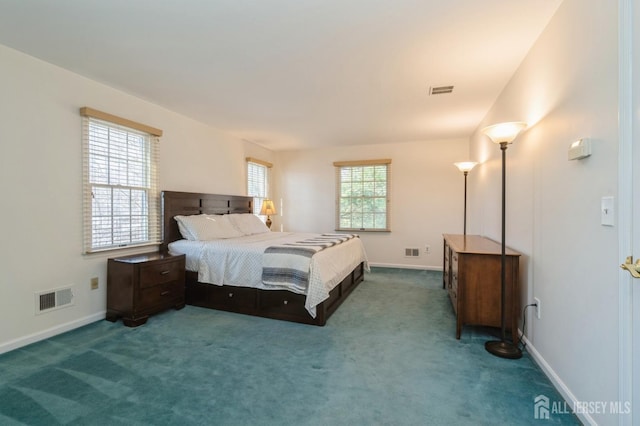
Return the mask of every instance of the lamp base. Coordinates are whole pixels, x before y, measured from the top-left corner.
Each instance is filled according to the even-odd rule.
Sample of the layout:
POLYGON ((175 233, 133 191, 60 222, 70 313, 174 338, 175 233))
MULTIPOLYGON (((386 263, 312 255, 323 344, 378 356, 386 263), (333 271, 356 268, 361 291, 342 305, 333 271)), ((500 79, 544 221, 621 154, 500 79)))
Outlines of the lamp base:
POLYGON ((267 215, 267 219, 265 223, 268 228, 270 229, 272 224, 272 222, 269 215, 268 217, 267 215))
POLYGON ((489 341, 485 343, 485 349, 490 353, 496 356, 504 358, 513 359, 518 359, 522 357, 522 351, 515 345, 509 342, 501 340, 502 341, 489 341))

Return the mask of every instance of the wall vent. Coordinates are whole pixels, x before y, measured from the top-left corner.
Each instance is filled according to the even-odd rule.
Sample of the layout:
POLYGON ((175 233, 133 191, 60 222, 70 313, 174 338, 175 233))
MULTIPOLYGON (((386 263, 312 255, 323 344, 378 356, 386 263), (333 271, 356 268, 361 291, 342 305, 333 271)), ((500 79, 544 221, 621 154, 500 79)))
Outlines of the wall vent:
POLYGON ((430 95, 435 95, 452 93, 454 86, 449 86, 430 87, 429 92, 430 95))
POLYGON ((35 296, 35 313, 39 314, 74 305, 73 298, 74 296, 71 287, 67 287, 36 293, 35 296))
POLYGON ((420 256, 420 252, 419 248, 405 248, 405 257, 418 257, 420 256))

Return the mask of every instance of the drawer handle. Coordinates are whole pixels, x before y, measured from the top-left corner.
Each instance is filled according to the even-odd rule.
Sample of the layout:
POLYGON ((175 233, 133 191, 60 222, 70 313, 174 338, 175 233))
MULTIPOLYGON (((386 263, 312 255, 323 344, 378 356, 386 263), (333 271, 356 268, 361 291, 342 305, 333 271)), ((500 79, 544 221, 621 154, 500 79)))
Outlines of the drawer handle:
POLYGON ((162 293, 161 291, 161 296, 165 296, 171 293, 169 292, 171 291, 163 291, 162 293))
POLYGON ((288 303, 288 300, 284 300, 283 303, 285 305, 289 304, 288 303))
POLYGON ((170 271, 168 270, 164 270, 166 271, 161 271, 160 273, 161 275, 165 275, 169 274, 170 271))
POLYGON ((229 293, 228 296, 230 298, 234 297, 233 296, 233 293, 229 293))

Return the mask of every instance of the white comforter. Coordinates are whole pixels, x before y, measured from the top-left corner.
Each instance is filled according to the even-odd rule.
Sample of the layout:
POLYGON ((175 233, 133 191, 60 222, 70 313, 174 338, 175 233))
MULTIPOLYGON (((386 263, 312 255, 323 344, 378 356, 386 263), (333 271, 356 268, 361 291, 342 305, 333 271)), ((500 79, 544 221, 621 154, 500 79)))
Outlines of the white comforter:
MULTIPOLYGON (((207 241, 194 241, 180 240, 169 244, 169 251, 173 253, 186 254, 186 270, 198 271, 198 281, 204 283, 250 287, 271 290, 273 286, 266 287, 262 282, 262 260, 264 251, 268 246, 293 242, 312 237, 319 234, 280 232, 269 232, 242 237, 207 241)), ((327 298, 331 290, 340 282, 360 263, 364 261, 368 270, 366 253, 360 238, 354 238, 339 245, 320 251, 313 256, 310 267, 310 277, 306 297, 305 307, 312 317, 316 318, 316 306, 327 298)))

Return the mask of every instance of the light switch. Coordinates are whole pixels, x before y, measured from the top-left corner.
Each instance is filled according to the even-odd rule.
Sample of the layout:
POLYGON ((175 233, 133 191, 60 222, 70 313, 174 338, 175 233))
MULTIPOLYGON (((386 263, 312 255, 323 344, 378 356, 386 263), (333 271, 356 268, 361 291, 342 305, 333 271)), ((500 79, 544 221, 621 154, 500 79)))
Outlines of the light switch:
POLYGON ((601 225, 606 226, 614 226, 614 196, 606 196, 601 198, 601 225))

